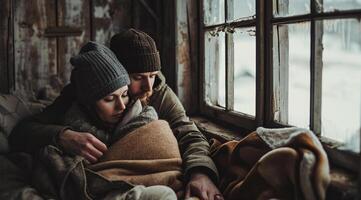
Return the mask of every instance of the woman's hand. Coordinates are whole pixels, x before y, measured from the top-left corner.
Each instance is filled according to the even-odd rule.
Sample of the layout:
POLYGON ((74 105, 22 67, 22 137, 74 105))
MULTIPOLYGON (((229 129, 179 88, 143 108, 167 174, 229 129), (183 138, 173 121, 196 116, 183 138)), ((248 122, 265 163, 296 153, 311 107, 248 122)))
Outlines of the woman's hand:
POLYGON ((89 133, 82 133, 68 129, 59 134, 58 142, 59 144, 63 149, 65 151, 72 154, 79 155, 85 158, 85 159, 91 163, 95 163, 103 154, 107 149, 106 145, 91 134, 89 133))
POLYGON ((218 189, 210 179, 208 176, 202 173, 198 172, 195 172, 191 174, 190 180, 186 187, 185 199, 187 199, 194 196, 199 198, 202 200, 223 200, 223 197, 218 189))

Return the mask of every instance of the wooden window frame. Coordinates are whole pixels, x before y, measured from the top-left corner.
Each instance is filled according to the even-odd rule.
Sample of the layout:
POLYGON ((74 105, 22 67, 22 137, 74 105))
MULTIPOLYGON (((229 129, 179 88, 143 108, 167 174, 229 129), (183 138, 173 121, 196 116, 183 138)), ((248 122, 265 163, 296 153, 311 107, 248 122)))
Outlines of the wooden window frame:
MULTIPOLYGON (((238 112, 234 110, 234 90, 233 92, 234 84, 234 66, 233 57, 234 55, 233 48, 228 48, 233 45, 232 40, 232 34, 225 34, 225 45, 226 51, 225 55, 226 69, 226 90, 227 94, 225 98, 226 105, 225 108, 209 105, 205 100, 206 95, 205 90, 206 86, 203 84, 206 82, 205 77, 205 70, 204 65, 205 61, 204 52, 204 36, 206 31, 214 30, 218 27, 246 28, 255 27, 256 31, 256 54, 262 55, 260 52, 264 51, 264 42, 260 40, 262 38, 257 36, 257 35, 264 34, 264 29, 263 25, 257 18, 264 20, 264 12, 260 12, 260 10, 264 10, 264 1, 257 0, 256 7, 259 7, 259 9, 256 8, 256 19, 252 18, 248 18, 244 20, 232 22, 225 22, 213 25, 206 26, 203 22, 203 0, 200 1, 200 23, 199 25, 200 29, 199 33, 200 33, 199 37, 201 49, 200 54, 200 72, 201 76, 199 85, 200 85, 201 96, 200 101, 200 107, 201 113, 209 117, 217 119, 224 122, 234 124, 237 126, 251 130, 263 124, 263 112, 264 88, 263 90, 264 80, 263 72, 264 66, 264 59, 256 59, 256 115, 252 116, 247 114, 238 112)), ((233 2, 225 0, 225 21, 227 21, 227 11, 228 7, 227 2, 233 2)))
MULTIPOLYGON (((310 96, 310 128, 322 141, 329 156, 331 161, 338 166, 344 167, 350 170, 359 172, 360 164, 360 155, 354 152, 340 150, 331 146, 333 145, 327 138, 321 137, 321 103, 322 87, 321 83, 322 77, 322 52, 320 42, 320 35, 323 34, 323 27, 317 24, 318 20, 330 19, 361 18, 361 9, 351 10, 341 10, 326 12, 317 12, 316 7, 316 1, 310 0, 311 12, 307 14, 281 17, 273 17, 273 0, 256 0, 256 19, 251 19, 228 23, 222 23, 206 26, 203 22, 203 0, 199 0, 199 11, 200 15, 199 19, 200 69, 199 89, 200 93, 200 110, 202 115, 249 130, 254 130, 259 126, 269 127, 273 128, 291 126, 286 123, 279 122, 274 120, 275 107, 273 83, 274 75, 272 46, 273 48, 273 25, 292 24, 303 22, 310 22, 310 40, 311 44, 310 49, 311 54, 310 59, 310 79, 311 83, 310 96), (226 61, 226 90, 231 96, 226 95, 226 107, 222 108, 210 105, 205 102, 205 90, 206 86, 205 73, 205 51, 204 53, 205 44, 204 39, 206 31, 213 30, 218 27, 229 26, 236 28, 256 27, 256 113, 255 117, 242 113, 233 110, 233 52, 229 52, 228 46, 233 45, 230 41, 230 36, 225 35, 226 61)), ((227 22, 227 0, 225 0, 225 17, 227 22)), ((287 102, 284 102, 281 109, 287 109, 287 102)), ((288 119, 287 114, 282 118, 288 119)))

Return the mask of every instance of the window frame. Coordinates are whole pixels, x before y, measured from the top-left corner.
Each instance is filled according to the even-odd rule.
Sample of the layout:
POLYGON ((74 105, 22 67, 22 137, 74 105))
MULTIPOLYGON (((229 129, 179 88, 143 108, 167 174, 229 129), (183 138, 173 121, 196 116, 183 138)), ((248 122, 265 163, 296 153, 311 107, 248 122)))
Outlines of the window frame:
MULTIPOLYGON (((273 44, 273 26, 283 24, 295 24, 301 22, 310 22, 310 40, 311 44, 310 48, 310 87, 310 117, 309 115, 310 128, 320 139, 325 147, 326 151, 330 154, 330 158, 337 165, 353 170, 354 172, 356 168, 359 172, 360 155, 354 152, 336 149, 337 154, 334 147, 335 142, 321 136, 321 103, 322 87, 321 83, 322 79, 322 56, 320 56, 320 46, 317 39, 320 35, 321 28, 317 24, 317 20, 353 18, 361 19, 361 9, 347 10, 340 10, 324 12, 317 12, 316 1, 310 0, 310 13, 306 14, 289 16, 273 17, 273 0, 255 0, 256 4, 256 18, 251 20, 233 22, 229 23, 222 23, 206 26, 203 22, 204 17, 203 8, 203 0, 199 0, 199 31, 200 59, 199 63, 200 73, 199 86, 200 90, 200 108, 201 114, 219 121, 250 130, 254 130, 259 126, 274 128, 281 127, 287 127, 291 125, 274 120, 274 112, 273 65, 273 54, 272 50, 273 44), (227 47, 228 34, 226 34, 226 56, 226 77, 230 78, 226 83, 226 91, 232 90, 229 98, 226 92, 226 108, 222 108, 209 105, 205 102, 205 90, 206 86, 205 73, 205 43, 204 39, 206 31, 230 24, 234 28, 251 27, 256 27, 256 112, 254 117, 234 111, 232 106, 233 104, 233 87, 229 88, 233 83, 233 70, 229 69, 230 58, 227 47), (339 155, 346 155, 352 158, 354 165, 349 167, 350 162, 346 163, 339 155)), ((224 0, 225 4, 225 21, 227 21, 227 0, 224 0)))
POLYGON ((205 102, 205 89, 206 87, 204 83, 206 83, 205 76, 205 70, 204 66, 205 62, 204 49, 204 36, 206 31, 213 30, 218 27, 224 27, 229 25, 235 28, 243 28, 256 27, 256 55, 262 55, 261 51, 264 51, 264 41, 257 41, 261 39, 261 37, 257 37, 257 35, 264 34, 264 29, 263 25, 257 18, 264 20, 264 12, 259 12, 264 9, 264 2, 257 0, 256 7, 256 18, 249 18, 245 20, 227 23, 227 8, 228 10, 227 0, 224 0, 225 4, 225 22, 213 25, 206 26, 203 22, 204 15, 203 12, 203 0, 199 0, 200 6, 199 37, 201 51, 200 52, 200 73, 201 77, 199 82, 200 88, 200 109, 201 113, 209 117, 218 119, 224 122, 233 124, 240 127, 245 128, 251 130, 263 124, 263 119, 264 91, 263 87, 264 83, 264 59, 256 59, 256 111, 254 117, 247 114, 238 112, 234 110, 233 93, 233 73, 234 69, 233 62, 233 49, 227 47, 233 44, 230 44, 232 35, 225 33, 225 46, 226 50, 225 54, 226 70, 226 90, 227 94, 225 98, 226 104, 225 108, 209 105, 205 102), (257 9, 258 6, 261 9, 257 9))

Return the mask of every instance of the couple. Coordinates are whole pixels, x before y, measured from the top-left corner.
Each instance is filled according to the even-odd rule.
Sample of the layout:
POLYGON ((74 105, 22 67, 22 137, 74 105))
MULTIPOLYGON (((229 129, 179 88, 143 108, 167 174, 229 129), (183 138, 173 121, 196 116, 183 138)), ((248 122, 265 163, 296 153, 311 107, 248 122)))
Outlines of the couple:
MULTIPOLYGON (((209 145, 206 139, 198 130, 194 124, 186 117, 184 109, 175 94, 165 83, 165 79, 160 72, 161 67, 159 54, 153 39, 145 33, 134 29, 129 29, 112 37, 110 44, 110 49, 94 42, 90 42, 83 46, 77 56, 72 57, 70 61, 74 68, 71 74, 71 83, 65 87, 59 97, 41 113, 24 120, 17 125, 11 134, 10 141, 12 148, 17 151, 23 151, 33 153, 45 146, 51 144, 69 154, 83 157, 91 164, 96 164, 118 139, 124 137, 124 131, 118 131, 130 121, 129 116, 131 111, 138 110, 137 115, 142 126, 159 118, 167 121, 177 141, 183 163, 184 187, 177 195, 187 198, 193 196, 203 199, 223 199, 214 183, 218 181, 218 172, 213 162, 209 156, 209 145)), ((175 199, 176 195, 173 190, 166 186, 153 186, 145 187, 140 185, 122 190, 121 199, 175 199)))

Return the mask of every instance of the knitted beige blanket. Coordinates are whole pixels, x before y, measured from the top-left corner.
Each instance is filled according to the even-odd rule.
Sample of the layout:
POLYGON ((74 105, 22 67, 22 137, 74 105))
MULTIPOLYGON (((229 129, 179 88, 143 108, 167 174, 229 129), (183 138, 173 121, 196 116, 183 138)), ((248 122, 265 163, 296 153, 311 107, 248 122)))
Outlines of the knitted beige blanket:
POLYGON ((129 182, 136 185, 143 185, 147 186, 156 185, 167 185, 174 189, 176 192, 182 189, 182 161, 179 150, 177 141, 172 132, 167 122, 163 120, 156 120, 135 130, 123 137, 113 144, 103 156, 98 163, 90 166, 88 168, 93 170, 110 180, 121 180, 129 182))

